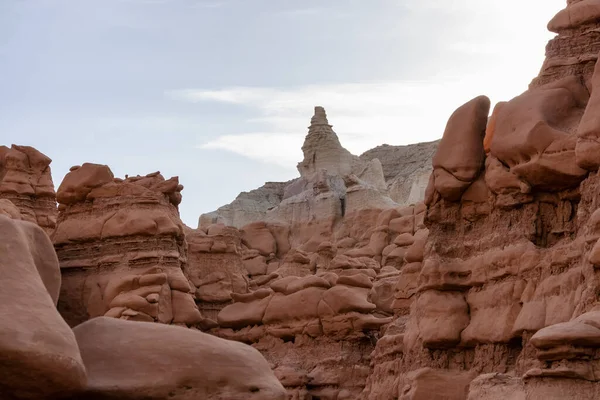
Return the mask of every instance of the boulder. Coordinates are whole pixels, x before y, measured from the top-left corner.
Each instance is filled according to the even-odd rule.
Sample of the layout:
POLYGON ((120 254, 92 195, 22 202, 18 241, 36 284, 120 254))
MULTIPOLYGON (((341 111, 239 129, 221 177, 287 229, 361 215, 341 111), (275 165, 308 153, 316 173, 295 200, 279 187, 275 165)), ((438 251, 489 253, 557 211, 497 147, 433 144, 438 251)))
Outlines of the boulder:
POLYGON ((100 317, 77 326, 74 330, 88 374, 88 385, 85 391, 72 400, 97 399, 171 399, 175 400, 214 399, 285 400, 286 393, 261 354, 253 348, 244 344, 226 340, 191 329, 152 323, 125 321, 100 317))
POLYGON ((13 220, 0 214, 0 283, 3 287, 0 291, 0 393, 8 399, 48 399, 80 390, 85 386, 86 372, 72 331, 56 310, 56 300, 60 283, 57 260, 50 241, 42 229, 33 223, 13 220))

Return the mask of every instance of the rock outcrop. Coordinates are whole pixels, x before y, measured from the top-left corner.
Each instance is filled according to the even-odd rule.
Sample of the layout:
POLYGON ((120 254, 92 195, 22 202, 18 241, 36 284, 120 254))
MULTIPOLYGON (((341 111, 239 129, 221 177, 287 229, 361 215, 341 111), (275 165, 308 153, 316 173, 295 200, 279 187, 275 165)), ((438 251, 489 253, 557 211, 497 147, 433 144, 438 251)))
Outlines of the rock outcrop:
POLYGON ((182 226, 178 213, 182 187, 176 177, 166 180, 158 173, 117 180, 105 165, 87 164, 72 169, 58 189, 59 217, 52 237, 58 258, 42 228, 51 231, 51 207, 38 198, 52 199, 49 159, 26 147, 0 150, 0 319, 0 398, 21 399, 64 397, 71 400, 123 398, 221 399, 444 400, 522 400, 595 399, 600 397, 600 165, 598 117, 600 74, 596 68, 600 2, 593 0, 572 0, 548 25, 559 35, 548 44, 545 64, 526 92, 493 107, 484 95, 467 102, 451 115, 441 141, 417 145, 419 153, 396 160, 406 149, 383 146, 356 157, 343 148, 322 107, 316 107, 298 166, 300 177, 285 184, 269 184, 202 218, 198 230, 182 226), (56 300, 61 313, 74 328, 74 335, 55 309, 56 300), (425 203, 403 204, 420 198, 422 192, 425 203))
POLYGON ((216 319, 218 326, 208 331, 218 336, 251 344, 265 356, 292 398, 307 398, 313 396, 324 398, 360 398, 370 372, 369 360, 382 326, 389 325, 393 313, 407 313, 415 287, 402 285, 402 277, 416 275, 420 271, 427 234, 423 223, 425 207, 421 204, 415 207, 387 209, 363 220, 350 220, 365 230, 346 230, 337 242, 321 241, 313 251, 295 247, 287 240, 291 232, 289 227, 262 222, 250 224, 239 231, 234 228, 215 225, 196 232, 194 241, 203 240, 203 255, 207 259, 228 259, 211 273, 216 279, 198 288, 199 308, 217 310, 216 319), (248 287, 233 288, 234 266, 241 261, 248 280, 248 287), (230 238, 230 253, 223 253, 224 245, 215 246, 225 237, 230 238))
POLYGON ((176 177, 166 180, 157 172, 144 176, 128 177, 124 179, 115 178, 107 165, 84 164, 79 167, 73 167, 58 189, 57 198, 60 204, 58 223, 52 237, 60 263, 63 279, 59 309, 72 326, 93 317, 105 315, 117 318, 188 325, 197 325, 205 322, 194 301, 195 290, 184 273, 187 260, 187 248, 184 229, 177 210, 183 188, 176 177))
POLYGON ((247 192, 240 193, 232 203, 225 205, 210 213, 203 214, 199 219, 199 226, 206 227, 215 224, 222 224, 239 228, 251 223, 265 220, 267 211, 279 205, 283 199, 285 187, 292 183, 293 181, 287 182, 268 182, 260 188, 247 192))
POLYGON ((9 148, 0 145, 0 199, 10 200, 19 210, 23 220, 29 221, 38 224, 49 234, 55 228, 57 215, 56 196, 52 179, 50 165, 51 159, 32 147, 13 145, 9 148))
POLYGON ((3 399, 50 399, 77 392, 86 385, 86 373, 73 332, 61 317, 55 307, 61 281, 58 261, 49 239, 42 229, 33 223, 12 219, 4 215, 0 215, 0 313, 0 394, 3 399))
POLYGON ((140 322, 128 322, 101 316, 77 326, 74 330, 88 374, 88 383, 86 390, 69 400, 100 399, 159 399, 190 400, 197 399, 218 400, 222 399, 241 400, 285 400, 286 392, 258 351, 244 344, 223 340, 191 329, 140 322))
POLYGON ((439 140, 431 142, 421 143, 403 146, 396 146, 384 145, 373 148, 360 155, 360 159, 367 162, 377 158, 381 162, 384 175, 388 189, 388 194, 390 198, 401 206, 407 206, 422 202, 425 196, 425 192, 432 170, 432 165, 431 161, 436 150, 439 144, 439 140))
POLYGON ((558 34, 555 38, 550 40, 546 48, 546 57, 538 77, 533 80, 531 88, 544 85, 568 76, 581 76, 586 83, 592 76, 600 49, 600 36, 597 30, 600 25, 600 10, 597 0, 568 0, 566 9, 560 10, 548 24, 548 29, 558 34))
MULTIPOLYGON (((405 146, 380 146, 366 152, 359 157, 352 154, 342 146, 337 135, 333 130, 322 107, 316 107, 303 147, 304 158, 297 167, 301 177, 285 183, 267 183, 263 187, 247 193, 242 193, 230 204, 224 206, 213 212, 201 215, 199 221, 199 228, 206 228, 212 224, 221 224, 238 228, 253 222, 277 220, 289 224, 302 219, 304 226, 313 219, 324 221, 339 219, 352 209, 382 209, 399 206, 406 207, 423 201, 431 170, 431 159, 439 142, 422 143, 405 146)), ((332 229, 324 226, 315 229, 332 229)))
POLYGON ((545 66, 524 94, 496 106, 489 121, 487 117, 489 101, 480 97, 459 108, 451 118, 433 161, 434 171, 426 195, 427 209, 425 223, 429 231, 420 273, 406 275, 402 286, 413 287, 409 312, 395 315, 395 321, 387 327, 373 354, 372 371, 363 395, 371 400, 392 398, 521 399, 597 398, 600 385, 597 369, 599 331, 596 265, 599 215, 596 192, 599 184, 594 131, 595 109, 592 73, 598 54, 588 57, 595 39, 598 18, 595 1, 570 2, 549 25, 560 34, 548 46, 545 66), (414 377, 423 375, 423 368, 448 390, 444 394, 432 384, 419 386, 414 377))

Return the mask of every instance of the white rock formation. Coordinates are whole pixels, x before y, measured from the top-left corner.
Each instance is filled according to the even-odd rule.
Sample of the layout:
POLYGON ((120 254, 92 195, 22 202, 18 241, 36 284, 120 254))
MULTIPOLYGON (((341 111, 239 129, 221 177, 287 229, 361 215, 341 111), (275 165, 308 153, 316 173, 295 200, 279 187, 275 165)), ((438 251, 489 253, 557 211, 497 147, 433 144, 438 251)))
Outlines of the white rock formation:
POLYGON ((285 183, 268 183, 256 190, 241 193, 232 203, 200 217, 199 227, 205 227, 216 222, 239 228, 256 221, 275 221, 289 224, 328 220, 333 222, 349 213, 365 209, 382 209, 413 204, 423 200, 431 169, 431 158, 437 147, 437 142, 425 143, 407 146, 394 146, 384 145, 368 151, 359 157, 352 154, 342 146, 338 137, 329 123, 324 107, 316 107, 302 149, 305 157, 297 166, 301 178, 285 183))

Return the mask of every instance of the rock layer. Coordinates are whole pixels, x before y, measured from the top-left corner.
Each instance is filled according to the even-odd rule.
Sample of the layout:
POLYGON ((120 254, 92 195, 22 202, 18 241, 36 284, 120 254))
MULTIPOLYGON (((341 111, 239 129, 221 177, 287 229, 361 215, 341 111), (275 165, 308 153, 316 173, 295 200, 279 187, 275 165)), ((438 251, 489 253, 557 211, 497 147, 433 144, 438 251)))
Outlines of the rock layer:
MULTIPOLYGON (((422 143, 405 146, 380 146, 366 152, 359 157, 353 155, 341 145, 339 138, 332 128, 322 107, 316 107, 303 147, 304 159, 297 165, 301 177, 285 183, 267 183, 262 187, 247 193, 241 193, 233 202, 214 211, 200 216, 199 227, 206 228, 212 224, 220 223, 238 228, 253 222, 275 220, 290 224, 299 219, 303 225, 309 225, 311 219, 321 220, 321 225, 327 225, 326 219, 339 219, 352 209, 382 209, 400 206, 405 207, 423 201, 428 181, 432 170, 430 162, 439 142, 422 143)), ((331 230, 328 226, 321 226, 316 229, 331 230)))
POLYGON ((80 167, 73 167, 60 186, 57 195, 60 210, 57 227, 52 237, 60 263, 63 279, 59 309, 72 326, 93 317, 105 315, 117 318, 189 325, 202 324, 204 319, 194 302, 194 289, 183 272, 188 259, 183 225, 179 217, 177 207, 181 200, 180 192, 183 188, 176 177, 166 180, 158 173, 121 179, 115 178, 107 166, 95 164, 84 164, 80 167))
POLYGON ((34 148, 27 146, 12 145, 11 148, 0 146, 0 199, 10 200, 19 210, 23 219, 38 224, 49 234, 55 227, 57 215, 56 198, 50 167, 51 159, 34 148))

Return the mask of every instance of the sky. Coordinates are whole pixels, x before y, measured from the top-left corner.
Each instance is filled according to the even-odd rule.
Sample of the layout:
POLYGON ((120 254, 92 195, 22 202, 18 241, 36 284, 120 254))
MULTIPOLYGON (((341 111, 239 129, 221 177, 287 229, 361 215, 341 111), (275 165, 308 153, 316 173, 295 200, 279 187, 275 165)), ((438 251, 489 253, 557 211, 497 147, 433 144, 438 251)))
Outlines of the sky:
POLYGON ((343 145, 356 155, 380 144, 402 145, 439 139, 452 111, 475 96, 487 94, 493 103, 518 96, 538 73, 544 58, 545 43, 554 36, 545 27, 554 14, 566 5, 562 0, 73 0, 0 0, 0 145, 31 145, 51 157, 54 183, 57 188, 71 166, 89 162, 108 164, 116 176, 145 174, 160 170, 166 178, 177 175, 185 187, 180 211, 184 223, 196 228, 199 215, 231 202, 239 192, 254 189, 269 181, 284 181, 299 176, 295 167, 302 158, 301 146, 315 105, 323 106, 343 145))

